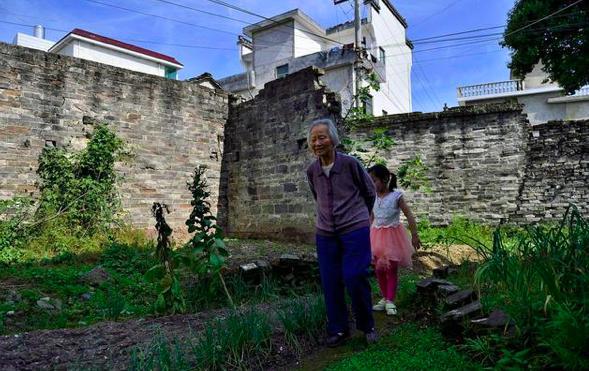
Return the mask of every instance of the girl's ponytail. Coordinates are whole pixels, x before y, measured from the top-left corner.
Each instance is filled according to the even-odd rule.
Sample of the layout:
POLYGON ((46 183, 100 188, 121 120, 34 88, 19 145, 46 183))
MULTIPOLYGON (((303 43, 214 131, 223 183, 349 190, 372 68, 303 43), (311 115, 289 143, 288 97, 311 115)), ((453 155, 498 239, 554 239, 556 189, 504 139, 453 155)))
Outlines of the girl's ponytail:
POLYGON ((395 173, 391 172, 390 173, 390 181, 388 187, 389 191, 392 192, 397 188, 397 177, 395 173))

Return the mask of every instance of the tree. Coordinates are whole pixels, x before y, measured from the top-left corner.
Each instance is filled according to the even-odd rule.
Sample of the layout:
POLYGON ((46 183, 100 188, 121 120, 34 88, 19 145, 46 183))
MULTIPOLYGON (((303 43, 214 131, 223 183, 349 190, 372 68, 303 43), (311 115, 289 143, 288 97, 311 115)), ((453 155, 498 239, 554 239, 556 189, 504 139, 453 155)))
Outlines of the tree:
POLYGON ((544 71, 548 74, 550 80, 555 81, 569 94, 589 83, 589 31, 588 24, 589 2, 576 0, 518 0, 508 16, 508 22, 504 35, 504 40, 501 44, 508 47, 512 50, 511 61, 509 65, 515 75, 522 77, 531 72, 537 63, 542 62, 544 71))

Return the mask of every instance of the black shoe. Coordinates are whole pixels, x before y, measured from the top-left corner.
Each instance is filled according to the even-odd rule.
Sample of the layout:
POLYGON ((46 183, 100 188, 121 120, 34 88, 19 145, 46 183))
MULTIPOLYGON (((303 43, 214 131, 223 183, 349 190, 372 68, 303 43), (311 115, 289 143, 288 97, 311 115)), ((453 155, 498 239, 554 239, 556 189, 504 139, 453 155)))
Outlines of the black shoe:
POLYGON ((338 333, 327 337, 326 342, 327 347, 333 348, 342 345, 350 335, 348 331, 343 333, 338 333))
POLYGON ((377 332, 374 329, 369 332, 365 333, 365 338, 368 345, 370 345, 376 343, 378 340, 378 336, 377 332))

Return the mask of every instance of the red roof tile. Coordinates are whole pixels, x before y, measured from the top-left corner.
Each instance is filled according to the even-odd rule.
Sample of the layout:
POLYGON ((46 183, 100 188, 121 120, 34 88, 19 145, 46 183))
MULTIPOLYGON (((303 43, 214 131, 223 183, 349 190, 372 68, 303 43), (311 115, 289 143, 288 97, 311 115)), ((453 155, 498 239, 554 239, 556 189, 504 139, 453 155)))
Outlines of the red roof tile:
POLYGON ((97 41, 118 47, 149 56, 155 58, 163 60, 179 65, 184 66, 174 58, 154 51, 130 44, 126 43, 110 38, 96 34, 91 32, 76 28, 69 33, 74 34, 79 36, 97 41))

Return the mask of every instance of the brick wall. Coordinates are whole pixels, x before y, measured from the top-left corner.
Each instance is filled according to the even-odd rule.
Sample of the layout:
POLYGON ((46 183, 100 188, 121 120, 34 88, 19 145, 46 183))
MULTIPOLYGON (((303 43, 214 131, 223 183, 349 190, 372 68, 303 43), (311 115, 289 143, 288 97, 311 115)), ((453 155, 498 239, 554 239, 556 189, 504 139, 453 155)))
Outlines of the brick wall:
POLYGON ((120 187, 127 220, 137 227, 146 227, 154 224, 149 210, 154 201, 169 203, 174 211, 168 218, 172 226, 181 226, 189 213, 191 194, 185 187, 196 165, 208 165, 209 180, 215 199, 218 193, 224 126, 227 117, 228 99, 225 93, 207 89, 188 82, 175 81, 78 59, 0 43, 0 198, 8 198, 14 195, 35 192, 37 158, 45 145, 54 145, 82 149, 95 122, 107 122, 124 140, 135 155, 131 162, 119 164, 117 168, 122 178, 120 187))
POLYGON ((313 203, 304 172, 313 159, 307 148, 306 139, 307 124, 318 118, 339 115, 339 105, 333 94, 327 92, 318 81, 319 69, 307 68, 284 78, 267 83, 254 100, 231 105, 226 130, 225 153, 224 153, 219 217, 227 232, 234 236, 304 240, 309 240, 312 236, 314 222, 313 203))

